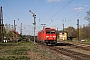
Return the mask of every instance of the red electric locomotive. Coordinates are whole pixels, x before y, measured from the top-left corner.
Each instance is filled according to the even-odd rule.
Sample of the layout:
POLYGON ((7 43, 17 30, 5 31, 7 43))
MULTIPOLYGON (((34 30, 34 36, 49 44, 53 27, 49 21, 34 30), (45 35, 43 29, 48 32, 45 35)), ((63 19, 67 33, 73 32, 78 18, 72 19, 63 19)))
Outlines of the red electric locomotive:
POLYGON ((56 30, 53 28, 44 28, 44 29, 38 32, 38 40, 45 42, 47 45, 50 44, 56 44, 57 41, 56 36, 56 30))

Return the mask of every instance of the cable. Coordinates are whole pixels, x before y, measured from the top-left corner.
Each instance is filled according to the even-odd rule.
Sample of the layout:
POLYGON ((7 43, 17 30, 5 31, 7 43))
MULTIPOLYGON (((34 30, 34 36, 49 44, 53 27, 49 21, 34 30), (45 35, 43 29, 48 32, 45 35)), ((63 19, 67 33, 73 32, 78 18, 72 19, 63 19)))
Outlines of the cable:
MULTIPOLYGON (((57 12, 48 20, 51 20, 51 18, 52 18, 56 15, 66 7, 74 0, 72 0, 68 3, 57 12)), ((48 21, 47 19, 47 21, 45 23, 48 21)))
POLYGON ((12 10, 10 8, 6 1, 4 0, 6 4, 11 11, 14 16, 16 17, 12 10))
MULTIPOLYGON (((6 4, 10 10, 11 12, 14 16, 15 17, 16 17, 18 22, 20 23, 19 17, 18 19, 11 9, 6 1, 4 0, 6 4)), ((8 19, 12 21, 11 19, 10 19, 4 14, 8 19)), ((19 27, 18 24, 17 27, 19 27)))
POLYGON ((3 13, 10 21, 11 23, 11 21, 14 22, 8 17, 7 16, 7 15, 3 13))
MULTIPOLYGON (((17 18, 16 16, 11 9, 6 1, 4 0, 6 4, 14 16, 17 18)), ((19 21, 20 23, 19 17, 17 21, 19 21)))
POLYGON ((55 8, 57 4, 55 4, 54 7, 51 8, 49 12, 48 10, 48 12, 45 16, 40 19, 40 17, 38 23, 40 23, 41 25, 40 20, 43 20, 46 16, 47 18, 48 14, 50 14, 51 11, 55 8))
MULTIPOLYGON (((68 22, 70 21, 71 23, 72 20, 76 20, 74 19, 69 19, 68 22)), ((83 5, 81 7, 86 5, 90 2, 86 3, 83 5)), ((74 11, 70 12, 67 14, 65 15, 67 15, 73 12, 74 11)), ((90 7, 89 5, 86 9, 89 7, 90 7)), ((72 23, 73 24, 76 22, 72 23)), ((64 14, 63 16, 65 16, 64 14)), ((56 18, 55 20, 57 20, 56 18)), ((76 14, 76 16, 77 16, 77 15, 76 14)), ((81 15, 81 17, 82 17, 82 16, 81 15)), ((59 18, 58 17, 58 19, 59 19, 59 18)), ((76 19, 77 19, 77 18, 76 17, 76 19)), ((57 23, 57 25, 58 25, 58 24, 57 23)), ((56 26, 56 25, 55 24, 55 26, 56 26)), ((71 26, 71 25, 70 24, 70 26, 71 26)))
POLYGON ((43 19, 47 16, 48 16, 49 13, 54 9, 57 4, 45 15, 42 19, 43 19))

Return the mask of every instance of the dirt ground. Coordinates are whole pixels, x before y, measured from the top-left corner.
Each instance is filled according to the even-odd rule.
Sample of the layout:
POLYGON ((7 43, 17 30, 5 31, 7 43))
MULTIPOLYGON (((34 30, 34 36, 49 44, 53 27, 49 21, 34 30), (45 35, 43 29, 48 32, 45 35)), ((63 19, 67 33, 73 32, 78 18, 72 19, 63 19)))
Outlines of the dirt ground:
POLYGON ((71 60, 71 58, 67 56, 61 54, 49 49, 44 47, 40 45, 36 45, 33 47, 35 48, 27 52, 27 56, 31 59, 29 60, 71 60))

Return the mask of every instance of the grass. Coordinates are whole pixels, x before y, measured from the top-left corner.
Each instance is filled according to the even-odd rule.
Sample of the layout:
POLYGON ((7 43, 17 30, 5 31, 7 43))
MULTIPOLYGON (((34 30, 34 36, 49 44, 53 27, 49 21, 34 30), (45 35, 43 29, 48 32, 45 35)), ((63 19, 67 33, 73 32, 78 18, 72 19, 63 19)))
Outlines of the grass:
POLYGON ((61 58, 58 56, 52 53, 49 50, 47 53, 46 49, 44 49, 45 48, 38 45, 33 45, 33 43, 32 42, 9 42, 9 43, 0 43, 0 60, 35 60, 36 58, 37 60, 43 60, 44 59, 44 60, 56 60, 56 58, 58 59, 61 60, 61 58), (55 58, 55 57, 57 57, 55 58), (38 59, 37 58, 38 58, 38 59))
POLYGON ((25 56, 0 56, 0 60, 31 60, 25 56))
POLYGON ((90 45, 90 39, 83 39, 86 41, 84 41, 79 40, 78 42, 77 38, 72 39, 74 40, 65 40, 62 42, 69 42, 78 43, 90 45))
POLYGON ((81 43, 90 45, 90 40, 88 40, 81 42, 81 43))
POLYGON ((75 40, 73 40, 74 43, 78 43, 90 45, 90 40, 81 41, 75 40))
POLYGON ((23 42, 25 43, 17 42, 19 43, 0 43, 0 60, 29 60, 29 58, 25 55, 27 55, 27 51, 31 50, 30 49, 30 45, 33 43, 27 43, 23 42))

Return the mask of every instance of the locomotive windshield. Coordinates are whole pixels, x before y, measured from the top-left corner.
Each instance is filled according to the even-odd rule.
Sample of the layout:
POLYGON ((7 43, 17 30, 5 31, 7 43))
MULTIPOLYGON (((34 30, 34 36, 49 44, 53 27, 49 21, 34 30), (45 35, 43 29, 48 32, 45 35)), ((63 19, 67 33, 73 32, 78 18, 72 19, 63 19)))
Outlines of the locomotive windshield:
POLYGON ((53 30, 46 30, 46 34, 55 34, 55 31, 53 30))

